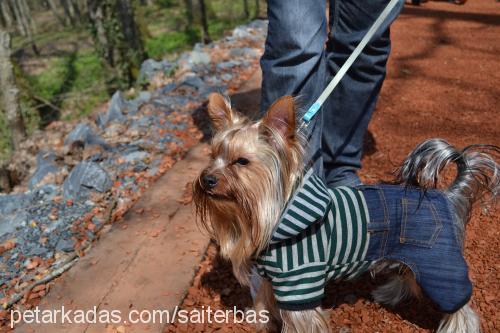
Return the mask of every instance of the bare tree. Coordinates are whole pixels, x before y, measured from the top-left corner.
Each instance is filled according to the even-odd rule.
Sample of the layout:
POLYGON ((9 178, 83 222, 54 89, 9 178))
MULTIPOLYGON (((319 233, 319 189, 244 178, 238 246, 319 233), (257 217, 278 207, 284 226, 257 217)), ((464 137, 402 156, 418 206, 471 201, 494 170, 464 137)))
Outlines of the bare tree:
POLYGON ((140 32, 135 19, 134 10, 130 0, 86 0, 87 4, 89 20, 91 24, 92 32, 98 53, 100 54, 104 62, 114 78, 131 85, 135 78, 136 73, 142 61, 146 56, 140 32))
POLYGON ((0 30, 0 86, 2 87, 1 92, 1 107, 5 113, 6 119, 11 132, 11 147, 15 150, 17 149, 22 141, 26 136, 26 132, 19 102, 19 91, 15 82, 15 77, 11 60, 11 39, 8 32, 0 30))
POLYGON ((205 2, 204 0, 198 0, 200 13, 201 22, 202 34, 202 42, 206 44, 211 42, 211 39, 209 35, 208 26, 207 12, 205 2))
POLYGON ((244 17, 247 18, 249 18, 250 15, 249 8, 248 0, 243 0, 244 17))
POLYGON ((3 21, 4 21, 5 25, 6 28, 10 28, 13 24, 13 15, 8 4, 6 0, 0 0, 0 9, 3 21))
POLYGON ((36 31, 36 27, 32 18, 30 9, 25 0, 9 0, 9 6, 14 15, 18 28, 20 34, 26 37, 31 45, 33 51, 36 55, 40 54, 35 42, 34 37, 34 32, 36 31))
POLYGON ((31 10, 26 1, 27 0, 17 0, 24 20, 25 20, 25 24, 28 25, 28 29, 30 29, 32 33, 36 33, 37 29, 35 22, 31 13, 31 10))
POLYGON ((58 10, 58 8, 54 1, 55 0, 45 0, 46 5, 51 11, 58 21, 64 26, 68 25, 67 24, 66 20, 61 16, 58 10))
POLYGON ((79 6, 78 1, 74 0, 60 0, 60 3, 64 11, 67 22, 73 26, 75 26, 79 23, 81 22, 81 14, 79 6))
POLYGON ((193 22, 194 22, 193 5, 193 1, 191 0, 184 0, 185 8, 185 13, 188 24, 188 28, 192 28, 193 22))
POLYGON ((254 17, 256 18, 260 17, 260 2, 259 0, 255 0, 255 10, 254 17))

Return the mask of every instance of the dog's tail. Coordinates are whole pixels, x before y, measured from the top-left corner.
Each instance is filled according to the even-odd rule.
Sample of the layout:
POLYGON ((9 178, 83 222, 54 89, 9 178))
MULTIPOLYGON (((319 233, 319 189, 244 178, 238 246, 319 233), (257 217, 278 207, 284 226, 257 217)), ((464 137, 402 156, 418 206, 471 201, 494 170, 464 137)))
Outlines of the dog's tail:
POLYGON ((456 177, 453 182, 444 192, 454 207, 462 231, 462 235, 470 216, 471 208, 474 203, 485 195, 489 195, 490 199, 494 200, 500 191, 500 166, 486 151, 493 153, 500 153, 500 148, 492 145, 472 145, 465 148, 461 151, 442 139, 430 139, 417 146, 407 157, 397 172, 397 182, 407 185, 418 186, 425 189, 438 187, 439 173, 453 161, 456 165, 456 177))

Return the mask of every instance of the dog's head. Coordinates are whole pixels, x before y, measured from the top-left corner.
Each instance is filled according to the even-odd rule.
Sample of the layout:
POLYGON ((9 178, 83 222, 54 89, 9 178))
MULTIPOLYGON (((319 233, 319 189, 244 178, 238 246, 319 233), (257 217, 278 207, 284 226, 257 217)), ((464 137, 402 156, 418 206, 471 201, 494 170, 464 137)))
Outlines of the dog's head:
POLYGON ((261 120, 254 122, 232 109, 228 100, 218 94, 213 94, 209 97, 208 112, 215 131, 211 146, 211 160, 207 168, 203 170, 193 185, 194 200, 200 220, 204 226, 221 246, 221 254, 232 261, 233 265, 246 262, 254 254, 259 252, 267 245, 274 227, 296 181, 302 175, 302 145, 295 128, 295 104, 293 98, 289 96, 282 97, 273 104, 261 120))

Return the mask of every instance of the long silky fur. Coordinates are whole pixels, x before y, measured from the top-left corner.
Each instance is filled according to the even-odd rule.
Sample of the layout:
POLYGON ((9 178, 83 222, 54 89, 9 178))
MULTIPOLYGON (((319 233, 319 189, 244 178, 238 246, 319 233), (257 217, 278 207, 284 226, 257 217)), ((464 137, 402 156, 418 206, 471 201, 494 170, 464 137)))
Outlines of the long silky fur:
POLYGON ((309 310, 294 311, 280 310, 281 317, 283 321, 282 333, 325 333, 330 331, 328 322, 325 311, 320 307, 309 310))
POLYGON ((226 201, 213 200, 203 191, 201 175, 193 184, 193 199, 201 227, 209 232, 220 246, 221 255, 231 261, 235 276, 242 285, 249 285, 252 256, 262 251, 268 244, 283 207, 292 194, 294 184, 301 181, 303 170, 302 162, 303 150, 303 137, 297 134, 291 143, 286 141, 276 129, 266 124, 263 120, 253 124, 248 118, 232 110, 230 119, 237 119, 216 133, 212 141, 212 150, 220 151, 222 155, 233 148, 234 140, 254 143, 258 148, 258 153, 261 158, 251 166, 254 170, 251 179, 241 178, 245 176, 232 172, 230 168, 217 166, 217 161, 211 163, 213 168, 220 172, 222 178, 226 179, 229 195, 226 201))
POLYGON ((441 321, 439 326, 436 333, 480 333, 480 321, 478 316, 468 303, 453 314, 446 314, 441 321))
POLYGON ((417 146, 407 157, 398 171, 397 178, 398 183, 419 187, 425 189, 437 187, 440 172, 451 163, 455 163, 457 167, 457 176, 452 185, 443 191, 453 206, 462 243, 464 238, 465 227, 470 218, 472 206, 478 200, 489 194, 489 200, 495 200, 500 190, 500 170, 499 166, 492 157, 482 151, 500 152, 500 148, 492 145, 475 145, 469 146, 460 151, 442 139, 430 139, 417 146))

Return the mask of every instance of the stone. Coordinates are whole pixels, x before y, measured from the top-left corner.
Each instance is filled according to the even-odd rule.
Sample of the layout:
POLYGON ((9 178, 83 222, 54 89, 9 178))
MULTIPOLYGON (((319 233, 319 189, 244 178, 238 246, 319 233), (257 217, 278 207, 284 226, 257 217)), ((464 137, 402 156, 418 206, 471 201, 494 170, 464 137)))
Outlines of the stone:
POLYGON ((119 122, 124 121, 125 117, 121 110, 127 109, 127 103, 121 91, 116 91, 109 102, 109 106, 107 112, 102 113, 98 115, 97 123, 100 128, 104 128, 109 123, 113 121, 117 121, 119 122))
POLYGON ((33 190, 36 186, 40 184, 45 177, 49 174, 53 173, 57 173, 59 169, 55 163, 56 155, 52 152, 39 152, 36 157, 37 163, 37 167, 34 173, 31 177, 28 183, 29 190, 33 190))
POLYGON ((157 90, 159 94, 163 95, 167 94, 172 91, 177 87, 177 84, 175 83, 170 83, 157 90))
POLYGON ((187 75, 181 83, 181 85, 188 86, 192 87, 198 90, 202 89, 206 85, 202 79, 198 76, 194 75, 187 75))
POLYGON ((108 191, 112 186, 112 181, 110 176, 107 171, 100 167, 97 163, 84 161, 75 166, 66 179, 63 184, 63 193, 65 199, 79 199, 86 198, 91 190, 94 190, 102 193, 108 191))
POLYGON ((217 69, 221 71, 224 70, 232 69, 233 68, 241 65, 241 63, 240 61, 230 60, 231 61, 227 61, 219 63, 216 66, 217 69))
POLYGON ((123 156, 124 161, 130 163, 135 163, 143 160, 149 157, 149 153, 148 153, 144 151, 136 151, 128 153, 127 154, 123 156))
POLYGON ((64 143, 66 145, 72 145, 76 143, 83 145, 81 146, 92 145, 99 145, 107 147, 107 143, 99 136, 94 133, 92 128, 89 124, 79 123, 66 137, 64 143))
POLYGON ((260 55, 258 49, 257 49, 246 47, 242 48, 234 48, 230 50, 230 56, 233 57, 244 57, 255 58, 259 56, 260 55))
POLYGON ((0 215, 0 238, 4 235, 14 233, 17 228, 21 228, 27 224, 29 217, 28 213, 21 208, 13 214, 7 215, 0 215))
POLYGON ((193 50, 190 55, 189 62, 192 64, 198 65, 199 64, 204 65, 208 65, 211 61, 211 56, 207 53, 203 51, 199 50, 193 50))
POLYGON ((23 193, 25 194, 20 194, 0 195, 0 216, 2 217, 23 208, 30 203, 31 199, 32 199, 32 195, 28 193, 23 193))
POLYGON ((174 65, 167 60, 157 61, 153 59, 147 59, 142 63, 139 74, 138 79, 139 82, 150 81, 156 74, 161 73, 167 73, 173 69, 174 65))
POLYGON ((74 250, 75 242, 71 239, 61 239, 57 242, 56 246, 56 250, 59 251, 67 252, 71 252, 74 250))

